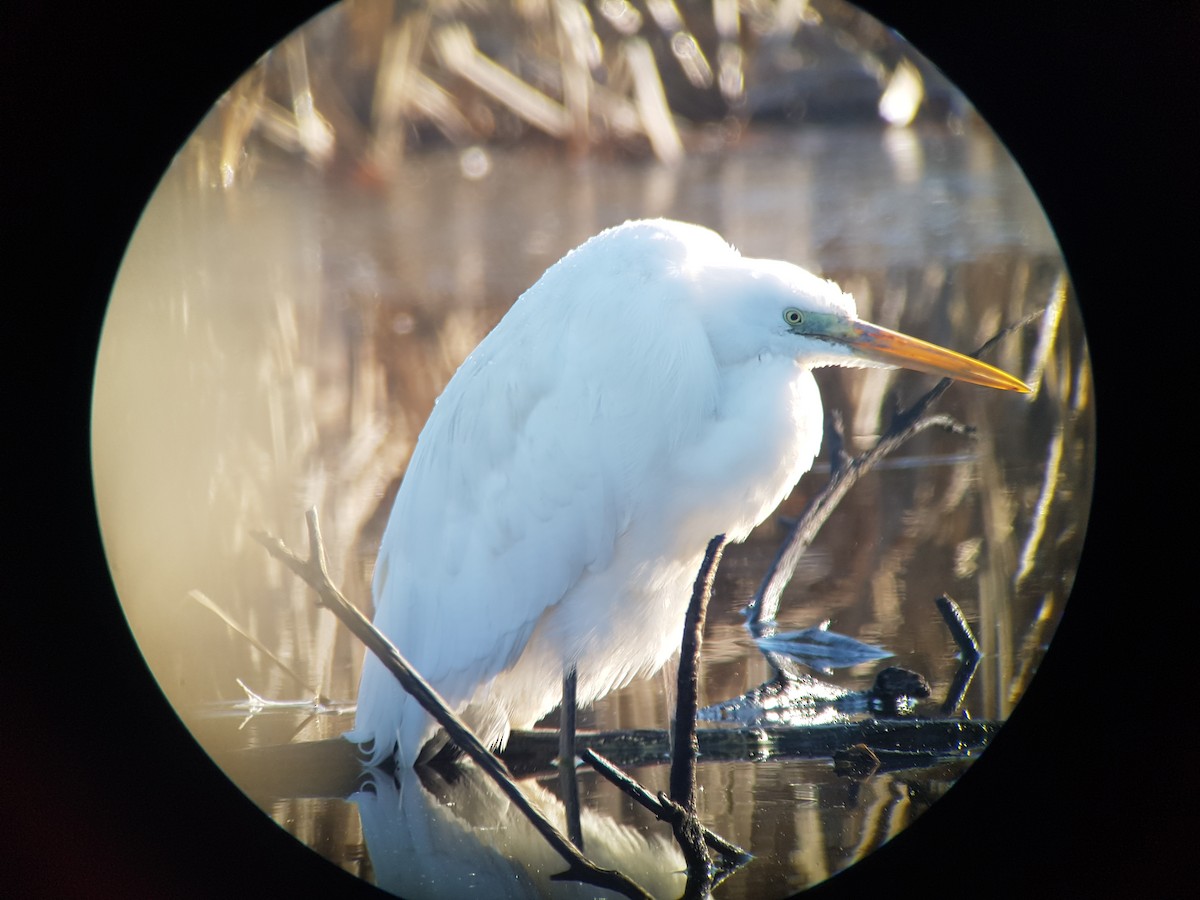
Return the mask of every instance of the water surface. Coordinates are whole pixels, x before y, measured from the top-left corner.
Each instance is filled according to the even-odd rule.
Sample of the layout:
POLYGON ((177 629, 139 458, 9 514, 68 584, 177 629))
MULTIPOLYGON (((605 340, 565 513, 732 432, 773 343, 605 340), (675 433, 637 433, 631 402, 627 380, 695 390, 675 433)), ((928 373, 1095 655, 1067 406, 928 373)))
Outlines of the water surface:
MULTIPOLYGON (((987 130, 968 117, 955 126, 750 128, 734 147, 694 155, 675 168, 640 162, 569 162, 549 148, 488 149, 488 173, 479 179, 455 148, 414 155, 391 184, 322 177, 270 160, 236 192, 219 189, 199 144, 181 153, 145 214, 115 288, 97 370, 94 443, 98 504, 117 591, 148 662, 183 720, 219 763, 236 749, 335 737, 352 722, 347 710, 248 712, 238 679, 269 700, 307 699, 316 690, 337 703, 352 704, 362 650, 249 535, 263 528, 302 548, 305 508, 320 509, 334 580, 365 610, 378 536, 417 433, 446 380, 512 301, 564 252, 606 226, 634 217, 662 215, 709 224, 749 255, 787 259, 836 279, 856 297, 863 317, 959 349, 971 351, 1002 326, 1052 302, 1065 282, 1058 247, 1020 173, 987 130), (188 594, 201 591, 288 664, 289 676, 188 594)), ((892 651, 892 659, 835 672, 829 682, 865 690, 885 664, 923 673, 935 704, 945 696, 960 661, 932 600, 945 592, 960 602, 985 655, 962 706, 971 717, 1003 721, 1032 677, 1069 594, 1091 493, 1093 423, 1086 349, 1075 305, 1068 303, 1055 329, 1029 328, 1004 340, 990 361, 1039 384, 1031 399, 956 385, 938 407, 978 430, 974 439, 928 431, 855 487, 805 558, 783 597, 782 625, 801 629, 829 619, 833 629, 892 651)), ((516 897, 574 893, 545 881, 555 862, 497 797, 469 773, 457 784, 379 781, 352 795, 310 796, 240 783, 249 797, 287 830, 339 865, 408 897, 504 886, 516 897)), ((701 815, 707 825, 755 854, 755 862, 720 888, 720 897, 778 897, 826 879, 906 827, 952 784, 972 757, 855 781, 836 775, 828 759, 701 764, 701 815)), ((770 674, 739 616, 784 532, 772 519, 723 560, 705 639, 702 702, 722 701, 758 684, 770 674)), ((678 888, 668 831, 593 776, 585 775, 585 839, 667 894, 678 888)), ((850 449, 862 449, 886 425, 893 405, 911 402, 932 384, 918 374, 838 370, 818 374, 826 404, 844 412, 850 449)), ((585 714, 585 725, 605 729, 666 727, 663 681, 657 677, 611 695, 585 714)), ((829 470, 823 456, 780 513, 795 516, 829 470)), ((555 780, 526 785, 556 815, 555 780)), ((665 786, 666 768, 658 765, 634 772, 653 790, 665 786)))

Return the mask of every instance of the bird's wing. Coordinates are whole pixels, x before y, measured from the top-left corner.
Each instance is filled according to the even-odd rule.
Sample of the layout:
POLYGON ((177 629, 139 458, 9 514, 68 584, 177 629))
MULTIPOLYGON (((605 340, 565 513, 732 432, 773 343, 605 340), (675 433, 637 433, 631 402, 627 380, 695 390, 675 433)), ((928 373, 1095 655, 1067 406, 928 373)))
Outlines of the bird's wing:
POLYGON ((387 567, 376 582, 377 619, 425 675, 455 702, 466 699, 466 691, 513 663, 543 611, 561 598, 589 565, 605 565, 620 526, 607 480, 588 472, 577 445, 587 411, 569 401, 553 378, 542 381, 498 360, 471 359, 443 395, 423 433, 387 530, 378 565, 387 567))
MULTIPOLYGON (((649 322, 618 335, 606 320, 593 321, 585 311, 556 308, 544 286, 525 295, 458 371, 439 400, 419 440, 383 539, 375 576, 376 622, 415 666, 456 707, 517 659, 537 622, 588 571, 607 567, 617 540, 642 502, 664 486, 652 483, 662 475, 664 458, 694 429, 702 408, 714 403, 715 375, 696 325, 684 319, 649 322)), ((373 660, 368 660, 359 697, 358 738, 393 728, 389 706, 406 702, 395 686, 379 686, 373 660)))

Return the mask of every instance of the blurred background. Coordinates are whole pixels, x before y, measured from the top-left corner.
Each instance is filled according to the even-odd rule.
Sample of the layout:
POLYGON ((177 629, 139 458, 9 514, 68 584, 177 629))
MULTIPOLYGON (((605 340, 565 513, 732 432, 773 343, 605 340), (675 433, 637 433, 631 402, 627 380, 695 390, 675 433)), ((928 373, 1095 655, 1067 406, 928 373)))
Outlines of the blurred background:
MULTIPOLYGON (((362 650, 248 534, 264 528, 303 548, 305 508, 319 507, 334 581, 366 612, 375 546, 416 436, 442 386, 515 298, 566 251, 603 228, 631 218, 664 215, 709 225, 749 255, 787 259, 840 282, 866 318, 967 352, 1033 310, 1049 309, 1039 323, 1007 338, 989 359, 1037 386, 1029 400, 956 386, 938 407, 978 430, 974 440, 928 431, 854 489, 803 561, 782 602, 784 626, 820 624, 891 650, 893 659, 836 672, 829 681, 864 690, 884 664, 922 672, 939 700, 957 669, 956 650, 932 602, 943 591, 960 602, 986 653, 964 704, 974 718, 1005 719, 1025 688, 1063 611, 1080 551, 1091 492, 1094 422, 1086 343, 1056 241, 1021 172, 965 98, 908 44, 845 2, 377 2, 335 5, 264 55, 217 103, 173 161, 134 235, 114 290, 97 363, 92 435, 97 499, 107 554, 126 614, 148 663, 183 720, 218 762, 233 749, 331 737, 348 728, 362 650), (330 698, 328 709, 248 712, 240 682, 272 702, 330 698), (212 611, 212 605, 287 665, 291 675, 212 611)), ((909 824, 962 770, 882 775, 855 789, 825 765, 759 764, 702 768, 705 822, 761 858, 725 888, 727 896, 777 896, 825 879, 909 824)), ((703 701, 719 702, 759 683, 769 674, 739 617, 784 532, 770 520, 744 545, 727 551, 708 621, 703 701)), ((347 869, 383 881, 361 802, 239 785, 284 827, 347 869)), ((851 451, 869 446, 892 414, 931 385, 913 373, 821 371, 825 406, 843 411, 851 451)), ((615 694, 589 712, 586 724, 602 728, 664 727, 666 711, 660 679, 615 694)), ((829 472, 819 463, 780 512, 795 515, 829 472)), ((654 823, 609 800, 608 818, 644 836, 654 823)))

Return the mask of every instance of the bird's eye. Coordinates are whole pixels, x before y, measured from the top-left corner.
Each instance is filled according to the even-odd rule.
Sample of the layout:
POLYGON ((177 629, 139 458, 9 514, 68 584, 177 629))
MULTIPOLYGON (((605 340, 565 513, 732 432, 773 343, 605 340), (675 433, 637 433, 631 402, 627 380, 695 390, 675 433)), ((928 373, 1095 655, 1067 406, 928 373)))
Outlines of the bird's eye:
POLYGON ((783 317, 786 323, 791 326, 799 325, 803 320, 803 315, 801 311, 795 308, 787 308, 783 313, 783 317))

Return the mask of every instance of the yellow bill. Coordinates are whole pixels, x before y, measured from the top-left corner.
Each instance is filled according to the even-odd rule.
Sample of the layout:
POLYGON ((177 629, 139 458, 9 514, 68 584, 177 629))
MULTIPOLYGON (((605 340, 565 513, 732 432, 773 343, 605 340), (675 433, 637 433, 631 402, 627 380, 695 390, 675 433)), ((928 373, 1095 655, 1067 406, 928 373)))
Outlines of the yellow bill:
POLYGON ((847 346, 864 359, 993 388, 1028 393, 1032 390, 1019 379, 979 360, 934 344, 860 320, 810 313, 792 327, 794 333, 821 338, 847 346))

